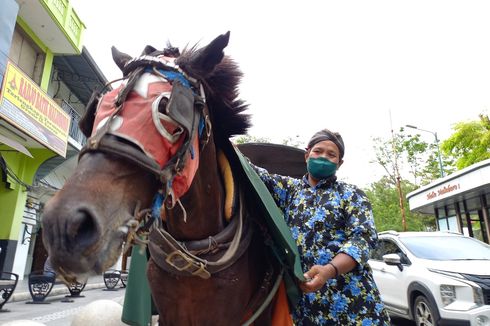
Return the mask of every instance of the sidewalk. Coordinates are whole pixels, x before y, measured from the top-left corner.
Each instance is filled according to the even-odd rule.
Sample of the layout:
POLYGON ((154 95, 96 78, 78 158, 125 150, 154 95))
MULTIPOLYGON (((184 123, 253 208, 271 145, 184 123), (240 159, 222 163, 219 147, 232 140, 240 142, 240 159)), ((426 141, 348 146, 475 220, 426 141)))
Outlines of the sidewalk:
MULTIPOLYGON (((28 281, 28 277, 26 275, 23 280, 19 280, 15 290, 12 296, 9 300, 9 302, 26 301, 33 300, 29 291, 28 281)), ((85 287, 82 292, 88 290, 93 289, 106 288, 102 274, 101 275, 90 276, 85 287)), ((65 284, 59 281, 57 281, 48 296, 49 297, 53 296, 66 294, 70 294, 69 290, 65 284)))

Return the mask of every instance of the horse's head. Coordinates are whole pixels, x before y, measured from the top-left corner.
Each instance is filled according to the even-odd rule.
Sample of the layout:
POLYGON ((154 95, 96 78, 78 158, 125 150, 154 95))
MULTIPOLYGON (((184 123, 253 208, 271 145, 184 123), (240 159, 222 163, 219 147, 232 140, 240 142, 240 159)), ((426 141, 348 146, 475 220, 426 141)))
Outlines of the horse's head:
MULTIPOLYGON (((61 274, 67 277, 93 272, 100 273, 114 264, 121 252, 122 245, 141 222, 152 214, 143 209, 162 199, 170 209, 182 198, 183 203, 196 186, 212 188, 212 182, 198 180, 217 173, 215 165, 207 171, 198 164, 216 158, 215 143, 234 134, 244 133, 249 126, 248 117, 240 113, 247 108, 237 97, 237 88, 241 75, 236 65, 222 53, 230 38, 228 33, 218 37, 207 46, 199 49, 193 48, 186 50, 180 55, 178 50, 174 48, 158 51, 148 46, 140 57, 133 58, 113 48, 113 58, 124 74, 126 80, 118 88, 103 95, 94 95, 80 124, 80 128, 89 138, 79 157, 79 164, 62 189, 46 205, 42 219, 44 241, 53 263, 61 274)), ((153 218, 158 217, 158 210, 154 210, 153 218)))

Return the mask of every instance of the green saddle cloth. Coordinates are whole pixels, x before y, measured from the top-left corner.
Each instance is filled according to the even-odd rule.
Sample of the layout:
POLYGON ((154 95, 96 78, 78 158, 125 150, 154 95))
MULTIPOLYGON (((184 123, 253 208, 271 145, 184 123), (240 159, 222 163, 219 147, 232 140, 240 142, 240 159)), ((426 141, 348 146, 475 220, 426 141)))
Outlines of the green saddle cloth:
MULTIPOLYGON (((274 243, 270 246, 279 263, 285 268, 284 279, 289 303, 291 308, 295 307, 301 297, 302 293, 297 284, 297 280, 304 281, 298 249, 289 229, 284 220, 283 214, 276 204, 273 198, 260 178, 240 151, 229 143, 225 151, 232 165, 240 168, 233 171, 235 177, 238 177, 245 187, 248 193, 255 197, 259 211, 265 220, 274 243)), ((123 310, 122 321, 128 325, 143 326, 151 325, 152 304, 150 291, 146 275, 146 264, 148 260, 146 253, 140 254, 139 248, 133 247, 123 310)))

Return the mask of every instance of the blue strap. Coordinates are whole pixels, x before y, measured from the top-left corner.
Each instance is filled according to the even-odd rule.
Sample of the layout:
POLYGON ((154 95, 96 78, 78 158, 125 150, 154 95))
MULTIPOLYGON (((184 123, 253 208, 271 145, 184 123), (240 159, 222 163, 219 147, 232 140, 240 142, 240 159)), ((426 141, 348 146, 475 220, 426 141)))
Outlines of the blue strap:
POLYGON ((161 206, 162 206, 164 201, 164 197, 162 193, 158 192, 157 193, 153 200, 152 209, 152 218, 155 219, 155 220, 160 218, 160 212, 161 206))
POLYGON ((198 130, 199 138, 201 138, 203 131, 205 127, 205 120, 203 116, 201 114, 201 117, 199 123, 198 130))
MULTIPOLYGON (((161 69, 157 69, 167 80, 172 81, 176 80, 178 81, 184 86, 190 89, 191 89, 191 85, 190 83, 185 77, 182 73, 174 71, 165 70, 161 69)), ((147 67, 144 72, 151 72, 152 68, 151 67, 147 67)))

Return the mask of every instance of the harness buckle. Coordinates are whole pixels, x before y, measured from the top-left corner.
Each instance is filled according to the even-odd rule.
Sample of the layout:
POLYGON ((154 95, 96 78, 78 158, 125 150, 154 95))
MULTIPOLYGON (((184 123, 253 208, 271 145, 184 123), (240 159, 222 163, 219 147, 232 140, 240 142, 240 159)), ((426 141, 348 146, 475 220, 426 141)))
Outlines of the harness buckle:
POLYGON ((165 260, 167 264, 168 264, 174 268, 179 272, 186 271, 190 273, 195 276, 198 276, 204 279, 208 279, 211 275, 205 268, 207 267, 202 262, 198 262, 185 255, 182 251, 176 250, 168 255, 165 260), (194 267, 198 269, 194 271, 190 270, 191 267, 194 267), (196 264, 199 266, 197 268, 196 264))

